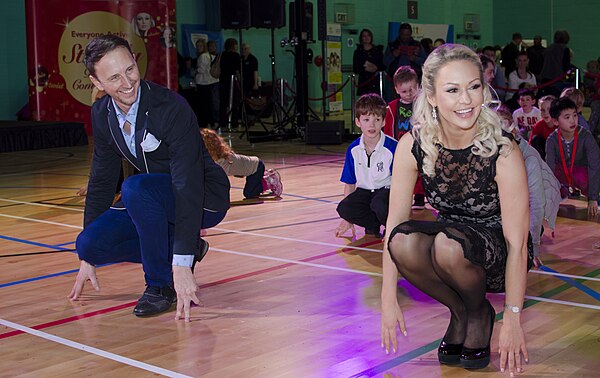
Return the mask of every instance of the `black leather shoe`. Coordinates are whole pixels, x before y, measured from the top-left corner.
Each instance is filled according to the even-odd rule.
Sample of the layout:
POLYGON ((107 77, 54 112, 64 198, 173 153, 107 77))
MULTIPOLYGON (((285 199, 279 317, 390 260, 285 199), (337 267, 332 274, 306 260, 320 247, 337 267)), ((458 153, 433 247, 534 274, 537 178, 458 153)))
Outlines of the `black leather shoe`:
POLYGON ((208 251, 209 247, 209 243, 205 240, 204 239, 200 239, 201 244, 199 254, 195 255, 193 263, 191 268, 193 274, 196 263, 201 261, 204 257, 208 251))
POLYGON ((170 309, 172 305, 176 302, 177 298, 176 291, 172 288, 167 286, 165 287, 147 286, 145 292, 139 300, 133 311, 136 316, 141 317, 155 315, 166 311, 170 309))
POLYGON ((463 344, 449 344, 442 340, 438 348, 438 359, 440 363, 444 364, 453 365, 461 363, 460 357, 463 349, 463 344))
POLYGON ((483 348, 468 348, 464 347, 460 356, 460 363, 463 368, 470 369, 481 369, 486 368, 490 361, 491 350, 490 352, 490 342, 493 330, 495 319, 495 312, 493 306, 486 300, 489 310, 491 318, 488 342, 487 347, 483 348))

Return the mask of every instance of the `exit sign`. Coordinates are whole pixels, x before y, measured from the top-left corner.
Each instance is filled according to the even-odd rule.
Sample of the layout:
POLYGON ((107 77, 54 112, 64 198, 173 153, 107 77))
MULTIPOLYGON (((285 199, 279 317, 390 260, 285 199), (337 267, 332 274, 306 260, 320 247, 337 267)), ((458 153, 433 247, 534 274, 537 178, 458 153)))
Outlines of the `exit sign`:
POLYGON ((335 13, 335 22, 338 23, 347 23, 348 21, 348 15, 347 13, 337 12, 339 13, 335 13))

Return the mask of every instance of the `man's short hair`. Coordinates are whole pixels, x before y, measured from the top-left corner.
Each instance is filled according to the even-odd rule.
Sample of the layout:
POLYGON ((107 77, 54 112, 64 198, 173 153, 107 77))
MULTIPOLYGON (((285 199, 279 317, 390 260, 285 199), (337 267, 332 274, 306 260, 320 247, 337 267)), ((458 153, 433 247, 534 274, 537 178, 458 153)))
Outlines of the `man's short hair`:
POLYGON ((495 53, 496 50, 495 47, 491 46, 492 45, 488 45, 484 47, 483 46, 482 53, 485 53, 485 51, 491 51, 495 53))
POLYGON ((512 34, 512 39, 513 41, 518 39, 522 40, 522 34, 518 32, 516 32, 512 34))
POLYGON ((518 91, 518 95, 519 99, 522 97, 529 96, 533 99, 535 99, 535 95, 533 91, 531 89, 527 88, 523 88, 518 91))
POLYGON ((394 74, 393 79, 394 86, 402 84, 413 80, 418 83, 418 77, 415 71, 409 66, 400 66, 394 74))
POLYGON ((412 26, 408 23, 402 23, 399 28, 399 32, 401 30, 405 30, 405 29, 410 31, 412 34, 412 26))
POLYGON ((358 120, 360 116, 372 114, 384 118, 386 113, 387 104, 383 98, 377 94, 371 93, 360 96, 355 105, 355 116, 358 120))
POLYGON ((83 63, 90 75, 96 77, 95 64, 103 58, 108 53, 120 47, 126 48, 129 52, 129 53, 133 55, 131 48, 127 40, 113 34, 106 34, 94 38, 87 46, 84 54, 83 63))
POLYGON ((495 61, 491 59, 486 55, 482 53, 483 54, 478 54, 479 57, 482 65, 483 70, 485 70, 489 64, 490 64, 495 67, 495 61))
POLYGON ((566 97, 562 97, 552 102, 549 111, 551 118, 558 119, 561 113, 565 110, 573 110, 577 111, 577 107, 575 103, 570 99, 566 97))

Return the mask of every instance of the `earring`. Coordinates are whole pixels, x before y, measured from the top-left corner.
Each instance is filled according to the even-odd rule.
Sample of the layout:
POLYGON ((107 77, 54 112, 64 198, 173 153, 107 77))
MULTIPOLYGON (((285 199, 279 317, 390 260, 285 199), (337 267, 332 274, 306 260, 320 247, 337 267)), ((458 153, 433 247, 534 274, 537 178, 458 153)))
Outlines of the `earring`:
POLYGON ((432 107, 432 112, 431 110, 432 117, 434 122, 437 123, 437 109, 434 105, 434 107, 432 107))

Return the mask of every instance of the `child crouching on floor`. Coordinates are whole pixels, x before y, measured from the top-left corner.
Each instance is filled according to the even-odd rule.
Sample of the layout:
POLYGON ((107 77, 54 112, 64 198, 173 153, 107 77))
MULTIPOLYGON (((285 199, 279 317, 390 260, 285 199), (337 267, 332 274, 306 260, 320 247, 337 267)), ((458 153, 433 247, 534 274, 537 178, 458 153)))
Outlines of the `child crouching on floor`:
POLYGON ((214 131, 203 127, 200 131, 208 152, 216 163, 222 167, 228 176, 245 177, 246 183, 243 190, 243 194, 245 198, 257 198, 264 192, 269 191, 277 197, 281 196, 283 190, 283 186, 280 175, 275 169, 268 169, 265 173, 265 167, 264 162, 257 157, 238 154, 233 151, 223 138, 214 131))
POLYGON ((381 225, 385 225, 387 220, 393 157, 397 145, 397 141, 383 133, 387 103, 377 94, 364 94, 356 103, 356 124, 362 131, 361 137, 351 143, 347 150, 344 166, 340 180, 344 183, 344 197, 338 205, 337 210, 342 220, 336 231, 336 237, 340 237, 350 229, 354 238, 355 234, 354 224, 365 228, 365 234, 381 238, 380 230, 381 225))

